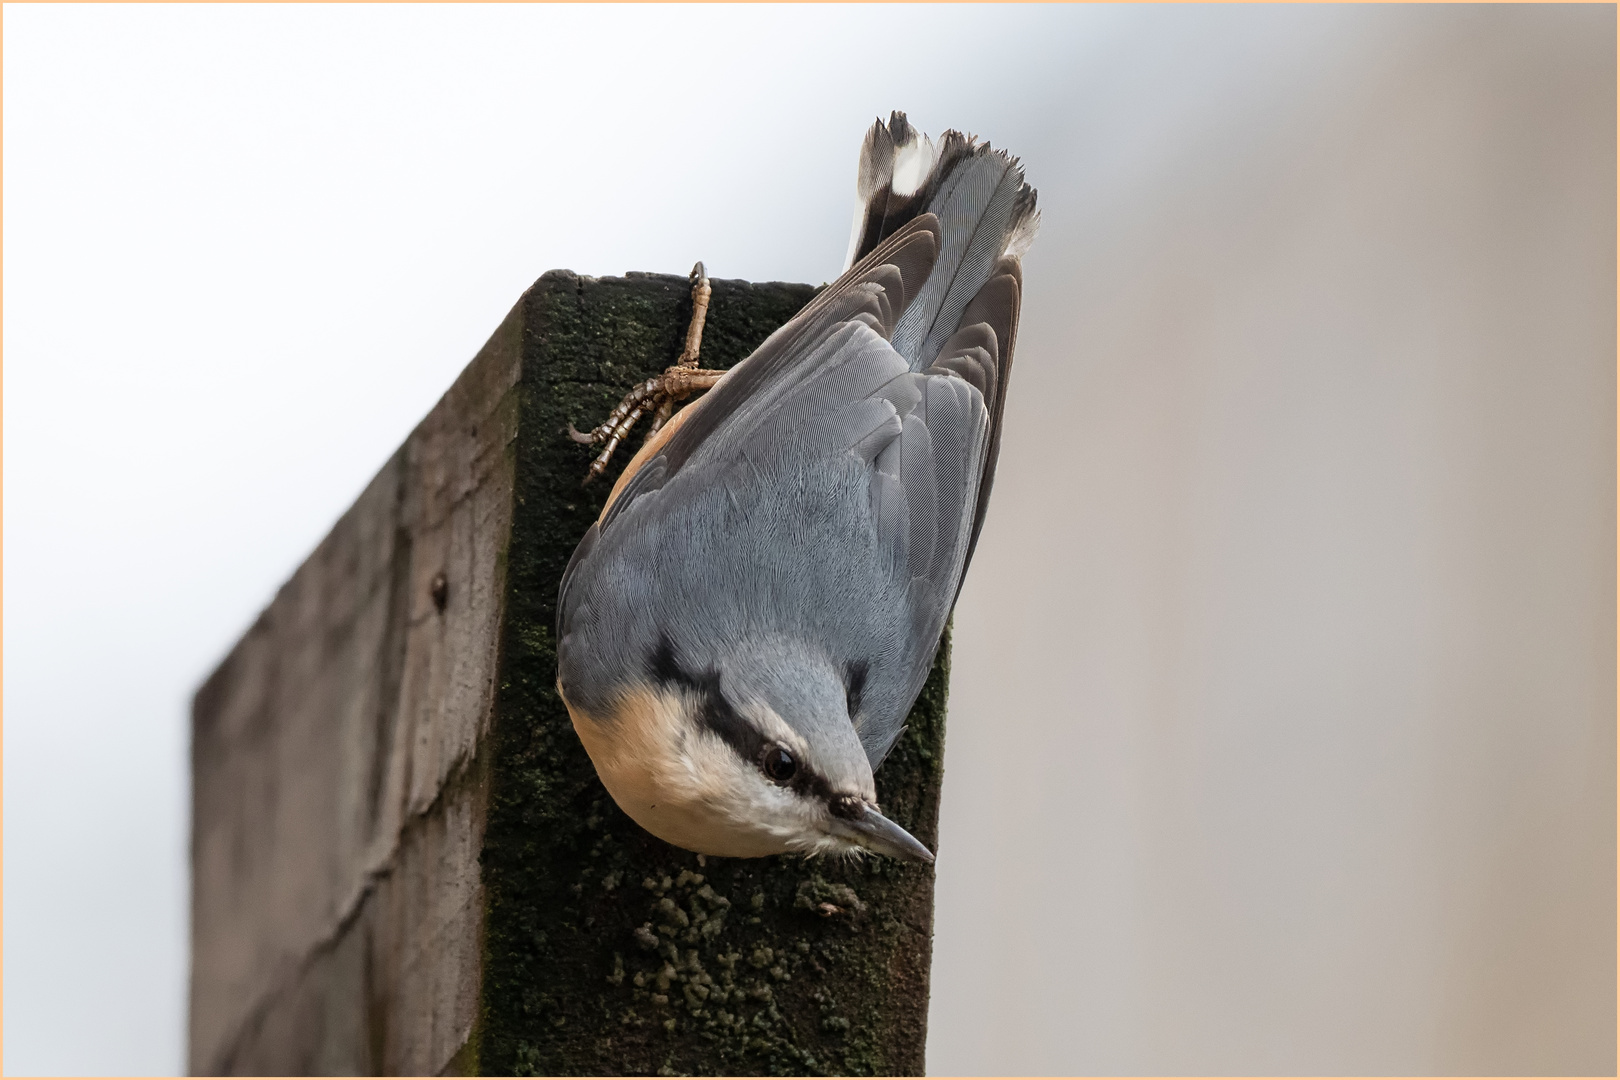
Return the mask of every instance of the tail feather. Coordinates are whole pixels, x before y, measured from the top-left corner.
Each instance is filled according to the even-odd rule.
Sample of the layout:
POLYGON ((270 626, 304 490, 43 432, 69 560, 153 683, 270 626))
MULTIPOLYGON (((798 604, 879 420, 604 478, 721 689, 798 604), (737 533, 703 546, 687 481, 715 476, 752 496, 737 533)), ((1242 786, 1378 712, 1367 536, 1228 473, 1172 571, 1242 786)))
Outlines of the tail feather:
MULTIPOLYGON (((963 316, 1004 259, 1017 262, 1031 243, 1038 223, 1035 191, 1026 183, 1018 160, 955 130, 945 132, 936 143, 920 133, 897 111, 887 124, 877 121, 864 139, 857 181, 858 203, 850 246, 850 266, 920 214, 933 213, 941 219, 942 243, 939 260, 919 296, 910 301, 895 331, 893 343, 915 370, 925 369, 939 356, 941 348, 964 325, 963 316)), ((1001 337, 1002 364, 1010 361, 1010 339, 1001 337)))
POLYGON ((934 142, 909 125, 903 113, 894 112, 888 126, 878 120, 869 131, 863 143, 857 182, 857 210, 853 224, 846 269, 856 263, 890 235, 926 209, 925 183, 937 171, 938 155, 934 142))
POLYGON ((1021 303, 1021 259, 1031 244, 1039 223, 1035 191, 1026 183, 1019 160, 952 129, 935 142, 920 134, 896 111, 888 123, 876 122, 864 140, 857 182, 858 203, 850 249, 851 266, 917 217, 931 213, 939 219, 939 256, 915 295, 908 295, 892 329, 891 343, 913 370, 954 374, 981 394, 989 414, 989 445, 982 471, 967 555, 971 560, 992 488, 1001 435, 1001 425, 1021 303))

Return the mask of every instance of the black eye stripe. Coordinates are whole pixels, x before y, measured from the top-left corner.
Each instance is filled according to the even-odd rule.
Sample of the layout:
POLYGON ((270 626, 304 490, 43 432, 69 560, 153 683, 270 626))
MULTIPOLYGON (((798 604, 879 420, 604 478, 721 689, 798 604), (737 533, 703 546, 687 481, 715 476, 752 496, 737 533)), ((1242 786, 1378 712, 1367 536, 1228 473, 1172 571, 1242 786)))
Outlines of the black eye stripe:
POLYGON ((694 672, 683 666, 668 635, 661 633, 659 643, 649 658, 648 668, 651 676, 662 687, 680 689, 698 698, 697 717, 702 725, 718 736, 745 761, 752 765, 759 764, 769 741, 732 706, 721 690, 719 673, 713 670, 694 672))
POLYGON ((848 716, 853 719, 860 710, 863 692, 869 673, 869 666, 865 660, 851 662, 847 667, 845 680, 846 690, 846 703, 848 716))
MULTIPOLYGON (((767 778, 800 794, 830 801, 839 796, 824 777, 793 755, 795 766, 790 779, 783 783, 772 778, 763 765, 766 751, 778 744, 767 738, 750 722, 735 709, 721 690, 719 673, 713 669, 695 673, 682 664, 671 637, 661 632, 658 644, 648 657, 648 674, 658 686, 680 690, 699 698, 696 717, 702 725, 715 734, 749 766, 760 770, 767 778)), ((865 672, 863 663, 860 667, 860 681, 864 684, 865 672)))
POLYGON ((648 664, 649 673, 655 682, 662 686, 675 685, 688 689, 699 689, 699 682, 695 677, 683 669, 678 660, 672 640, 666 633, 660 633, 659 642, 649 657, 648 664))

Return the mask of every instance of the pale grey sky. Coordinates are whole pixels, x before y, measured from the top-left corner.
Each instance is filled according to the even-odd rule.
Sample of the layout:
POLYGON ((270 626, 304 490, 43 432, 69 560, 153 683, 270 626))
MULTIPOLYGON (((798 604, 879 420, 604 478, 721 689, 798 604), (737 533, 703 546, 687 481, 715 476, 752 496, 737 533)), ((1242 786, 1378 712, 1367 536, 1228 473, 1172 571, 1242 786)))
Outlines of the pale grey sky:
POLYGON ((996 500, 960 607, 942 832, 929 1069, 947 1073, 1613 1073, 1615 1057, 1614 419, 1615 8, 1183 7, 38 7, 4 8, 5 1071, 173 1073, 184 1066, 188 695, 543 270, 682 272, 701 257, 715 276, 821 282, 837 274, 847 239, 857 141, 874 116, 901 107, 927 132, 959 126, 1021 153, 1042 200, 996 500))

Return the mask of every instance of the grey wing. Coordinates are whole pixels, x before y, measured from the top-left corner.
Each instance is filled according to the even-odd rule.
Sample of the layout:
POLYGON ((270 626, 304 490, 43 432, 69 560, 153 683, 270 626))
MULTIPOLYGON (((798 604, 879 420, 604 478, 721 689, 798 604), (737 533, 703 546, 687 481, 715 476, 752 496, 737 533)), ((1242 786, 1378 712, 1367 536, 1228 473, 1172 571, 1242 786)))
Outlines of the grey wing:
POLYGON ((664 488, 705 447, 722 454, 747 442, 747 435, 770 417, 771 403, 811 374, 828 355, 817 347, 848 323, 862 323, 888 337, 910 298, 915 297, 933 269, 941 240, 938 220, 930 214, 914 218, 834 282, 697 401, 686 407, 684 422, 653 457, 642 464, 598 522, 589 529, 574 552, 561 578, 557 603, 557 634, 563 636, 576 599, 573 587, 578 572, 605 533, 631 507, 664 488))
POLYGON ((904 584, 908 619, 902 655, 894 663, 872 668, 854 720, 874 770, 892 747, 932 664, 945 623, 959 591, 977 527, 976 514, 991 446, 992 416, 980 389, 946 367, 900 376, 884 390, 895 406, 899 430, 874 458, 871 493, 874 523, 896 577, 904 584))
MULTIPOLYGON (((852 537, 810 558, 841 552, 848 557, 834 574, 868 575, 873 610, 860 610, 840 582, 805 600, 816 611, 807 619, 834 661, 860 673, 858 691, 851 691, 852 719, 874 769, 891 748, 930 668, 964 574, 981 507, 980 492, 992 446, 993 416, 985 392, 995 393, 998 350, 994 333, 980 323, 959 333, 930 368, 916 373, 879 330, 862 319, 849 319, 803 349, 793 382, 762 390, 757 424, 740 417, 713 437, 691 462, 718 482, 734 476, 737 488, 760 481, 824 495, 828 506, 842 505, 852 537), (837 478, 853 473, 864 486, 864 508, 836 501, 837 478)), ((645 509, 658 507, 655 495, 645 509)))
MULTIPOLYGON (((890 750, 926 677, 982 523, 993 471, 1021 292, 1017 251, 1005 245, 1023 219, 997 220, 985 259, 961 240, 962 221, 983 223, 1000 214, 1007 186, 1027 192, 1015 167, 996 168, 996 184, 941 186, 948 239, 935 212, 921 213, 892 228, 860 261, 693 405, 681 426, 627 483, 601 520, 585 536, 564 574, 558 601, 559 635, 565 636, 578 611, 592 607, 578 578, 637 541, 693 527, 692 512, 708 489, 730 482, 732 495, 791 480, 806 492, 835 476, 854 476, 865 493, 843 508, 876 555, 848 568, 885 599, 851 612, 849 581, 827 582, 823 594, 847 597, 791 616, 848 654, 836 658, 850 673, 852 718, 874 769, 890 750), (901 352, 890 342, 903 319, 932 329, 901 352), (956 204, 969 197, 985 203, 964 215, 956 204)), ((777 565, 772 586, 796 567, 777 565)), ((760 559, 779 564, 781 555, 767 552, 760 559)), ((995 166, 980 153, 971 164, 995 166)), ((827 487, 810 499, 836 497, 827 487)))
POLYGON ((721 451, 745 442, 748 436, 771 418, 776 402, 834 358, 821 346, 843 326, 860 322, 888 339, 911 299, 922 289, 934 266, 941 240, 938 218, 925 214, 911 221, 814 299, 686 411, 690 413, 680 428, 628 483, 602 521, 603 528, 640 497, 661 487, 711 442, 711 438, 724 428, 721 451))

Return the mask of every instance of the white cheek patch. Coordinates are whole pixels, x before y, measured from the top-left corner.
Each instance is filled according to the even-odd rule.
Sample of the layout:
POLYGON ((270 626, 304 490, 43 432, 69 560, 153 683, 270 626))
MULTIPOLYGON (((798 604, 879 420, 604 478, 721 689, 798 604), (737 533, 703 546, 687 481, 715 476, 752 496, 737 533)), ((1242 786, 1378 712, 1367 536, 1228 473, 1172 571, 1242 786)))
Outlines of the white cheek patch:
POLYGON ((744 762, 732 748, 711 732, 704 732, 689 741, 685 773, 691 797, 707 809, 714 835, 732 837, 751 834, 773 851, 790 851, 803 849, 812 838, 824 835, 816 809, 789 789, 770 782, 753 764, 744 762))
MULTIPOLYGON (((714 732, 696 722, 690 703, 679 695, 646 688, 626 696, 608 722, 600 722, 568 706, 576 728, 602 780, 617 804, 644 829, 676 846, 717 856, 750 857, 783 853, 818 854, 849 853, 853 846, 825 831, 826 808, 768 780, 754 763, 746 762, 714 732)), ((767 738, 781 743, 802 760, 807 750, 801 738, 771 710, 755 707, 749 714, 767 738)))

